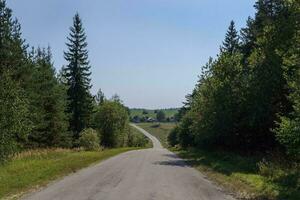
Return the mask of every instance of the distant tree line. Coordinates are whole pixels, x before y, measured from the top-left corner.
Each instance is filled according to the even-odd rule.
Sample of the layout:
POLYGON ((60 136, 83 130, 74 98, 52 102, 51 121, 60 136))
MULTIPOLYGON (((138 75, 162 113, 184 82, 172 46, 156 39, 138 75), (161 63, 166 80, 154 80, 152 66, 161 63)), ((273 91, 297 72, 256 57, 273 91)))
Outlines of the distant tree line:
POLYGON ((144 122, 177 122, 179 118, 178 108, 174 108, 160 109, 150 110, 135 108, 131 109, 130 110, 130 121, 135 123, 144 122))
POLYGON ((128 125, 128 110, 116 96, 111 100, 106 100, 101 90, 95 97, 90 93, 91 84, 90 71, 86 38, 82 22, 78 14, 74 16, 67 43, 67 50, 64 54, 67 65, 63 67, 60 73, 56 73, 53 64, 50 46, 46 48, 30 48, 22 37, 20 24, 12 15, 12 10, 7 7, 5 0, 0 0, 0 162, 7 159, 16 152, 26 148, 73 147, 83 146, 90 150, 99 146, 110 147, 134 145, 138 145, 143 143, 134 144, 132 137, 141 137, 132 135, 128 125))
POLYGON ((184 147, 194 146, 199 147, 215 147, 250 152, 271 150, 278 149, 293 157, 299 158, 300 154, 300 0, 258 0, 255 4, 256 12, 254 18, 247 19, 247 25, 238 32, 232 20, 218 56, 214 59, 210 59, 204 67, 197 84, 191 95, 187 95, 184 107, 179 112, 180 123, 169 136, 169 143, 173 145, 179 144, 184 147))

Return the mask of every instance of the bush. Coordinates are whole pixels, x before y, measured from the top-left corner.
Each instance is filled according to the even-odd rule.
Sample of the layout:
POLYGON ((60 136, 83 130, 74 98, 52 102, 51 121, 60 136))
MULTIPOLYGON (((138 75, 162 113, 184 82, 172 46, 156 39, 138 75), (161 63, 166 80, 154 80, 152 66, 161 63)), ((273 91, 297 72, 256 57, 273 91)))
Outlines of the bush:
POLYGON ((178 143, 179 143, 181 147, 185 148, 190 146, 194 146, 195 144, 195 137, 191 130, 191 128, 193 124, 193 118, 194 120, 193 114, 192 112, 188 112, 182 119, 180 125, 180 126, 177 131, 178 131, 177 137, 178 139, 178 143))
POLYGON ((178 139, 179 127, 175 127, 169 134, 167 140, 168 140, 168 144, 171 146, 174 146, 178 144, 179 143, 178 139))
POLYGON ((283 117, 281 120, 281 122, 279 128, 276 129, 276 136, 279 142, 286 147, 287 151, 288 154, 297 158, 300 158, 300 124, 299 122, 295 120, 291 120, 288 118, 283 117))
POLYGON ((94 129, 90 128, 84 130, 80 133, 79 144, 82 147, 86 150, 99 150, 100 148, 100 140, 97 133, 94 129))
POLYGON ((122 146, 123 145, 124 135, 126 131, 125 129, 128 124, 129 118, 128 113, 124 106, 118 102, 104 101, 100 106, 97 111, 95 115, 95 121, 94 123, 101 136, 101 144, 106 147, 116 147, 121 145, 122 146))
POLYGON ((140 134, 135 134, 130 132, 128 133, 128 137, 127 146, 130 147, 143 147, 147 146, 148 142, 147 138, 144 136, 140 134))

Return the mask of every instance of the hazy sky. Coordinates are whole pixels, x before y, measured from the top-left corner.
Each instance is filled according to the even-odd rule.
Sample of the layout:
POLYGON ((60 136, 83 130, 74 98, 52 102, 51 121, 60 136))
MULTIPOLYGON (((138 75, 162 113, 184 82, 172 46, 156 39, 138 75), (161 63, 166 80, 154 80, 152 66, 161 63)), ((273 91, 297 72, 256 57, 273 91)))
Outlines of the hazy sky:
POLYGON ((92 94, 96 92, 100 87, 108 98, 116 93, 120 95, 125 104, 130 107, 160 108, 173 107, 179 107, 186 94, 191 92, 196 82, 202 66, 206 63, 209 57, 217 54, 230 20, 234 20, 239 28, 244 26, 248 16, 252 16, 254 12, 253 6, 256 0, 7 0, 8 6, 13 9, 13 13, 19 20, 22 26, 23 36, 31 46, 51 46, 53 53, 55 67, 59 70, 66 63, 63 58, 63 52, 66 48, 65 44, 74 13, 78 11, 82 18, 87 35, 89 54, 92 67, 92 94))

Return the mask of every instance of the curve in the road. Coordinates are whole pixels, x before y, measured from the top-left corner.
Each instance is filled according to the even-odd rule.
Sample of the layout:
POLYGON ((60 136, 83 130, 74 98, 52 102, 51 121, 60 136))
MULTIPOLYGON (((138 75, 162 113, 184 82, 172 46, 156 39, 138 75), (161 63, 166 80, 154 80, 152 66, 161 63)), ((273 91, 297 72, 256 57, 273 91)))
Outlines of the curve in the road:
POLYGON ((231 196, 226 194, 208 180, 204 178, 204 176, 194 169, 186 165, 184 161, 171 152, 163 148, 157 139, 146 131, 135 125, 132 125, 150 138, 153 143, 153 149, 148 149, 128 152, 118 155, 94 166, 82 170, 50 185, 41 191, 34 193, 24 198, 28 200, 220 200, 233 199, 231 196))
POLYGON ((137 129, 152 141, 153 147, 153 148, 158 149, 162 149, 162 146, 158 139, 143 129, 138 126, 134 124, 130 124, 131 126, 137 129))

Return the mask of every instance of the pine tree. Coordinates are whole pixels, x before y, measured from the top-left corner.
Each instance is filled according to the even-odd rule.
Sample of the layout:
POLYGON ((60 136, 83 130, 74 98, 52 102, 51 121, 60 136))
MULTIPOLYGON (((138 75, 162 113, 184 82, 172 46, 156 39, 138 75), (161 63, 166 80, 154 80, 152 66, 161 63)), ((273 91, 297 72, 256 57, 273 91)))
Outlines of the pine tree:
POLYGON ((89 91, 91 87, 90 80, 90 75, 91 75, 89 62, 88 57, 87 45, 85 32, 80 18, 78 12, 73 19, 73 25, 70 29, 70 33, 68 38, 67 48, 68 46, 68 51, 64 52, 64 56, 68 64, 65 68, 64 73, 68 88, 67 92, 68 98, 68 106, 67 111, 70 116, 70 129, 73 133, 74 140, 79 138, 79 134, 83 129, 87 127, 90 122, 91 115, 93 107, 92 102, 92 97, 89 91))
POLYGON ((238 51, 239 47, 239 38, 237 30, 236 30, 234 21, 231 21, 230 25, 226 34, 225 41, 224 39, 223 46, 221 48, 221 52, 229 52, 227 53, 232 54, 238 51))
POLYGON ((65 96, 65 92, 55 76, 55 71, 51 59, 51 52, 49 47, 48 50, 38 48, 36 52, 32 61, 35 69, 32 77, 31 96, 31 102, 32 120, 34 123, 34 127, 32 131, 29 136, 29 141, 32 146, 39 147, 68 146, 66 139, 68 138, 67 131, 68 125, 67 118, 65 112, 66 100, 65 96))

